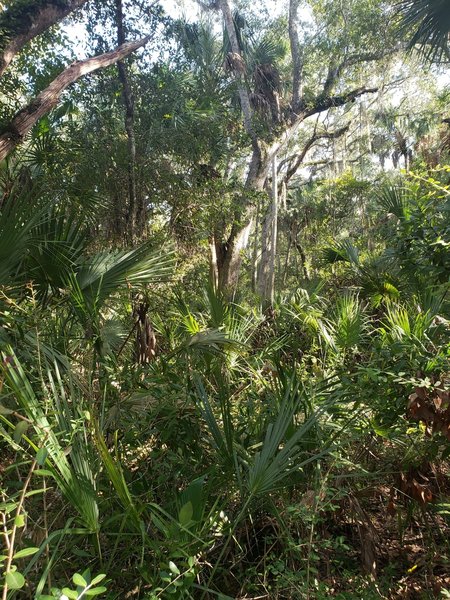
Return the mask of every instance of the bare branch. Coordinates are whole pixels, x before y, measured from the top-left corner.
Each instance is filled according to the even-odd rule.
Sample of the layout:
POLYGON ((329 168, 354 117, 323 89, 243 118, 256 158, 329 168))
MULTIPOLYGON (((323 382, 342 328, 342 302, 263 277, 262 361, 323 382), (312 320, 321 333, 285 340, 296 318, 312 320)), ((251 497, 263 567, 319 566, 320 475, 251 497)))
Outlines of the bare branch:
POLYGON ((343 135, 348 131, 350 124, 348 124, 343 127, 333 132, 328 132, 314 133, 307 141, 305 145, 299 154, 289 157, 288 162, 288 167, 285 175, 282 180, 286 185, 302 164, 307 154, 317 141, 324 139, 337 139, 343 135))
POLYGON ((56 106, 63 91, 83 76, 99 69, 107 67, 124 58, 134 51, 146 44, 150 40, 149 36, 136 41, 125 43, 114 50, 104 54, 73 63, 55 78, 30 104, 19 111, 8 125, 3 128, 3 132, 0 136, 0 160, 4 159, 14 148, 22 142, 25 137, 40 118, 49 112, 56 106))

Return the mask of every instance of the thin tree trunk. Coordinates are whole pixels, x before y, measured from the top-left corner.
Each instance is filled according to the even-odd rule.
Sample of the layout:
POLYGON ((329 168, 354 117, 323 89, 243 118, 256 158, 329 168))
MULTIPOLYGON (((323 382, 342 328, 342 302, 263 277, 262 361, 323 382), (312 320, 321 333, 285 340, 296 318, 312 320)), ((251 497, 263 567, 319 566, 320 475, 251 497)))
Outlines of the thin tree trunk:
POLYGON ((278 192, 277 169, 277 160, 274 156, 272 166, 272 200, 270 213, 266 217, 263 224, 261 240, 262 247, 261 256, 259 284, 260 295, 264 304, 273 306, 274 298, 275 268, 277 249, 278 213, 278 192))
POLYGON ((258 248, 259 250, 258 241, 259 243, 260 207, 261 203, 258 197, 257 204, 255 222, 255 227, 254 240, 252 260, 252 290, 255 294, 257 290, 258 270, 258 248))
MULTIPOLYGON (((125 115, 124 123, 127 136, 128 156, 128 189, 127 226, 129 237, 133 240, 136 234, 141 235, 144 222, 143 207, 137 197, 136 172, 136 145, 134 125, 134 100, 128 75, 128 71, 124 60, 117 63, 119 78, 122 88, 122 96, 124 105, 125 115)), ((122 0, 116 0, 116 13, 117 35, 118 44, 120 45, 126 42, 126 37, 124 23, 122 0)))
POLYGON ((292 80, 293 84, 292 109, 295 113, 299 108, 301 103, 302 93, 302 56, 297 27, 298 15, 298 11, 300 0, 290 0, 289 5, 289 24, 288 22, 290 44, 292 60, 292 80))
POLYGON ((290 234, 288 238, 288 243, 286 253, 283 272, 282 283, 283 287, 286 284, 288 267, 289 265, 290 253, 292 242, 292 238, 290 234))
POLYGON ((261 227, 261 249, 258 270, 258 278, 257 282, 259 294, 261 298, 266 298, 266 293, 270 254, 270 237, 269 233, 270 229, 270 218, 272 214, 272 210, 266 213, 263 219, 261 227))
POLYGON ((309 282, 309 274, 307 269, 306 260, 306 256, 303 248, 299 241, 298 242, 297 233, 296 235, 295 246, 299 254, 301 259, 303 272, 305 280, 309 282))
POLYGON ((214 238, 209 239, 210 257, 210 282, 214 290, 216 291, 218 287, 218 260, 216 248, 216 244, 214 238))
POLYGON ((270 258, 268 283, 267 298, 270 304, 272 306, 274 302, 275 282, 275 268, 277 252, 278 220, 278 190, 277 167, 277 157, 274 155, 272 167, 272 226, 271 237, 272 237, 270 258))

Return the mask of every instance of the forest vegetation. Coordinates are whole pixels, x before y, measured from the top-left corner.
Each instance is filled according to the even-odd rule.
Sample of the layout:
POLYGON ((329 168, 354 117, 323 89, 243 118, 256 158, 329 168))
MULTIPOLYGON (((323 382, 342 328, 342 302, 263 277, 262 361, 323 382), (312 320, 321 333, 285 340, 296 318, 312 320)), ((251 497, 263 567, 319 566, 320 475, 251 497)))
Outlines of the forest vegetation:
POLYGON ((0 600, 162 599, 237 600, 413 599, 450 598, 450 0, 185 0, 3 0, 0 8, 0 600))

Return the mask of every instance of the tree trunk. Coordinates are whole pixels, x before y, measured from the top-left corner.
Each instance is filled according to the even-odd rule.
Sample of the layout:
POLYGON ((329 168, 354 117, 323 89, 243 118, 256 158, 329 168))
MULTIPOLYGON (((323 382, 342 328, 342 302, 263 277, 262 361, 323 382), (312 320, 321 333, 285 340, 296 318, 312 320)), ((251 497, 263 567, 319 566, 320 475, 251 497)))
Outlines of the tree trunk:
POLYGON ((306 256, 304 250, 302 246, 298 240, 297 234, 296 233, 295 246, 299 254, 301 259, 303 272, 305 280, 309 282, 309 276, 307 268, 306 260, 306 256))
POLYGON ((275 265, 276 261, 277 245, 278 219, 278 192, 277 169, 277 159, 274 155, 272 166, 272 200, 270 213, 266 217, 263 226, 261 240, 262 245, 259 282, 259 287, 260 295, 264 305, 273 305, 274 299, 275 265))
MULTIPOLYGON (((222 244, 218 256, 219 288, 227 293, 235 288, 239 275, 241 263, 241 254, 247 243, 253 221, 253 208, 246 201, 244 194, 241 201, 245 207, 243 215, 241 210, 235 216, 235 222, 241 225, 233 225, 228 241, 222 244)), ((236 69, 234 73, 244 120, 244 127, 251 140, 252 154, 246 181, 246 187, 255 190, 262 189, 266 178, 263 174, 262 147, 253 126, 253 118, 249 95, 243 74, 240 70, 236 69)), ((219 4, 224 20, 226 29, 233 54, 239 56, 244 63, 236 32, 231 9, 228 0, 219 0, 219 4)))
POLYGON ((260 297, 265 299, 266 293, 266 284, 268 276, 270 253, 270 245, 271 241, 270 236, 270 230, 272 211, 272 203, 270 206, 271 210, 266 213, 263 219, 261 229, 261 249, 258 272, 257 287, 260 297))
POLYGON ((258 246, 259 238, 260 212, 261 202, 258 197, 257 204, 255 222, 254 242, 253 246, 252 259, 252 278, 251 282, 252 292, 256 294, 257 288, 258 273, 259 253, 259 244, 258 246))
MULTIPOLYGON (((235 70, 235 74, 241 106, 244 117, 244 124, 247 132, 253 141, 257 141, 256 135, 253 129, 252 113, 249 94, 244 81, 242 72, 238 70, 235 70)), ((231 9, 228 0, 219 0, 219 5, 221 9, 224 20, 227 33, 233 53, 241 58, 243 63, 241 50, 239 45, 231 9)))
MULTIPOLYGON (((126 66, 125 61, 118 61, 117 65, 119 77, 122 88, 122 96, 124 104, 125 116, 124 123, 127 136, 128 156, 128 205, 126 215, 128 234, 132 241, 136 235, 142 234, 145 216, 144 215, 144 208, 141 201, 137 197, 136 172, 136 145, 134 125, 134 100, 126 66)), ((122 0, 116 0, 116 12, 117 38, 119 46, 126 43, 126 38, 124 24, 122 0)))
POLYGON ((253 223, 253 219, 251 216, 244 226, 234 225, 228 239, 225 243, 220 242, 216 244, 217 256, 218 284, 218 288, 229 296, 233 294, 237 286, 242 258, 242 253, 248 245, 248 240, 253 223))
POLYGON ((277 168, 277 157, 273 156, 272 175, 272 227, 271 236, 272 240, 271 245, 271 249, 268 278, 267 300, 270 304, 272 306, 274 302, 275 282, 275 268, 277 252, 278 220, 278 191, 277 168))
POLYGON ((287 278, 287 274, 289 265, 290 253, 292 242, 292 238, 289 234, 286 253, 283 270, 282 283, 283 287, 285 286, 287 278))
POLYGON ((49 112, 56 106, 63 91, 83 76, 116 63, 137 49, 144 46, 150 38, 146 37, 137 41, 127 43, 110 52, 73 63, 59 75, 27 106, 19 111, 8 125, 3 128, 3 132, 0 136, 0 161, 4 159, 13 149, 21 143, 40 118, 49 112))
MULTIPOLYGON (((219 7, 222 13, 232 52, 239 60, 229 61, 231 65, 239 63, 239 68, 235 67, 234 73, 240 100, 245 130, 251 141, 252 153, 245 185, 247 189, 258 192, 263 190, 273 157, 280 154, 284 147, 295 137, 302 122, 309 117, 324 112, 331 108, 343 106, 366 93, 376 92, 378 88, 358 88, 335 95, 332 93, 339 82, 339 78, 346 68, 364 61, 377 60, 392 51, 375 53, 366 53, 348 56, 331 70, 322 90, 313 101, 306 103, 301 95, 301 52, 296 25, 299 4, 299 0, 290 0, 290 36, 294 67, 293 73, 295 77, 291 119, 281 132, 274 133, 275 140, 268 149, 254 129, 250 99, 244 76, 245 64, 238 41, 229 0, 217 0, 213 7, 219 7)), ((242 198, 242 208, 235 216, 231 234, 225 242, 218 245, 218 257, 219 287, 224 291, 235 286, 239 273, 243 245, 248 238, 254 215, 254 206, 247 201, 244 194, 242 198)), ((197 0, 202 6, 206 5, 203 1, 197 0)))
POLYGON ((302 56, 297 27, 298 15, 298 11, 300 0, 290 0, 289 5, 289 21, 288 25, 289 29, 289 34, 292 62, 292 81, 293 85, 292 100, 292 109, 295 113, 299 108, 301 103, 302 93, 302 56))
POLYGON ((218 288, 218 260, 216 248, 216 244, 214 238, 209 239, 210 257, 210 283, 215 292, 218 288))
MULTIPOLYGON (((269 149, 265 147, 263 142, 255 136, 253 129, 248 132, 252 140, 252 154, 245 184, 246 188, 253 191, 262 191, 270 170, 270 166, 274 156, 280 153, 296 134, 301 124, 309 117, 335 107, 342 106, 364 94, 377 91, 376 89, 359 88, 336 96, 330 96, 324 99, 320 97, 306 110, 296 116, 296 120, 283 131, 269 149)), ((245 209, 244 216, 237 214, 235 218, 235 223, 243 223, 239 226, 233 226, 230 236, 225 244, 223 244, 224 260, 218 262, 219 272, 219 287, 225 292, 228 287, 233 288, 237 282, 241 263, 242 241, 248 239, 254 213, 254 207, 246 202, 244 194, 242 200, 245 209), (241 238, 236 242, 235 236, 241 238), (230 252, 232 256, 225 256, 230 252)), ((319 136, 332 138, 340 136, 346 128, 343 128, 337 132, 319 136)))

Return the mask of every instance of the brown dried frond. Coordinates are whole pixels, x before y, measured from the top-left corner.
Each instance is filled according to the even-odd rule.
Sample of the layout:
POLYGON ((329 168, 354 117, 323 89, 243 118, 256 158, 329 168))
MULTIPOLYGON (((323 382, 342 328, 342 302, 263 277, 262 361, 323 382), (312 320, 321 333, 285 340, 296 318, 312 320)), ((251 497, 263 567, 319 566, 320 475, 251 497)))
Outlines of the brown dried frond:
POLYGON ((254 73, 254 82, 256 91, 270 97, 274 92, 281 92, 281 79, 278 70, 271 64, 261 64, 256 67, 254 73))
POLYGON ((233 52, 229 52, 226 56, 223 65, 224 70, 227 72, 232 72, 239 75, 242 75, 246 73, 246 67, 245 62, 241 55, 233 52))
POLYGON ((156 354, 156 337, 149 316, 148 317, 149 306, 147 302, 141 300, 134 308, 133 315, 136 320, 135 323, 136 334, 135 345, 135 361, 139 364, 147 364, 155 358, 156 354))
POLYGON ((264 95, 259 93, 250 93, 250 101, 252 108, 256 110, 261 112, 270 114, 270 103, 264 95))
POLYGON ((408 413, 411 418, 417 421, 422 421, 427 427, 427 431, 431 434, 440 433, 450 441, 450 390, 440 383, 440 387, 436 387, 431 391, 424 387, 416 387, 413 393, 409 396, 408 407, 408 413))

